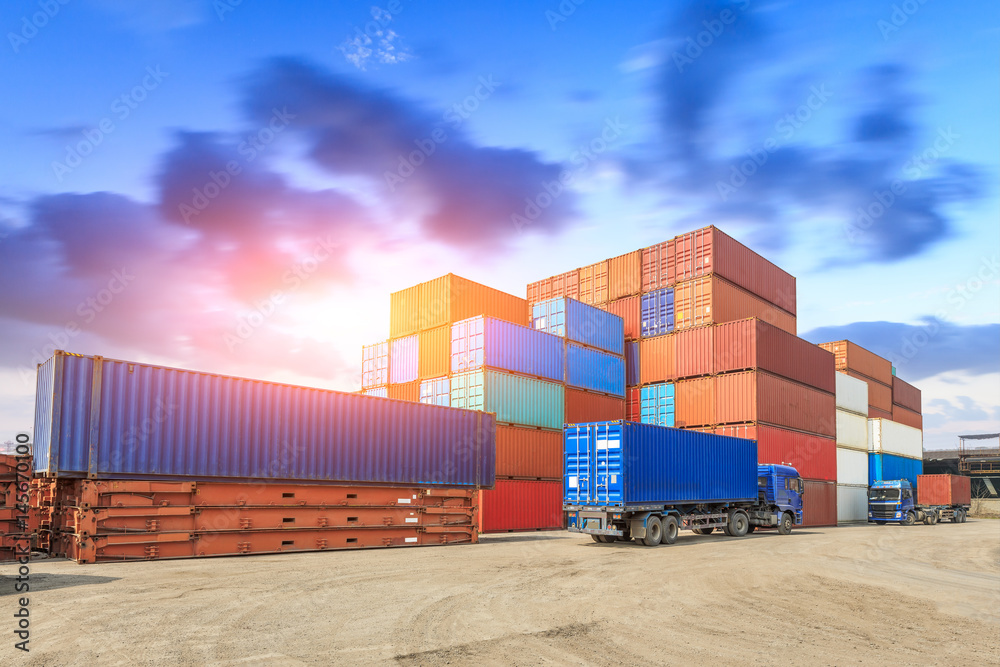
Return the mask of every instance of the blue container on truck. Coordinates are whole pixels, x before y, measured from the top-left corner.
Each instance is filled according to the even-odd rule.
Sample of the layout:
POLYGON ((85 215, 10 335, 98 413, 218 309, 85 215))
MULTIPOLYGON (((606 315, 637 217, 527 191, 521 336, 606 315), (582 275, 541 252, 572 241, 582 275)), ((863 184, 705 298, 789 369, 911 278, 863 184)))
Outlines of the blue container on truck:
POLYGON ((35 471, 57 477, 121 479, 245 481, 407 486, 493 487, 495 472, 495 417, 491 414, 116 360, 58 352, 38 368, 34 432, 35 471))
POLYGON ((640 392, 640 419, 642 423, 671 427, 675 426, 675 388, 673 383, 657 383, 641 387, 640 392))
POLYGON ((624 357, 581 346, 574 343, 566 343, 566 375, 565 382, 567 386, 621 397, 625 396, 625 362, 624 357))
POLYGON ((664 335, 674 330, 675 323, 674 306, 674 288, 661 288, 641 295, 640 304, 640 336, 644 338, 664 335))
POLYGON ((452 325, 451 332, 451 372, 455 373, 486 369, 497 370, 562 382, 564 373, 563 339, 545 332, 490 317, 481 316, 463 320, 452 325))
POLYGON ((591 347, 599 349, 621 356, 624 351, 624 320, 619 316, 570 298, 559 297, 532 304, 532 326, 536 329, 591 347))
POLYGON ((639 341, 627 341, 625 344, 626 384, 627 387, 637 386, 640 382, 640 368, 639 345, 639 341))
POLYGON ((699 534, 708 534, 718 528, 733 536, 742 536, 758 527, 776 527, 783 535, 802 522, 802 479, 793 467, 780 465, 757 465, 757 441, 618 420, 564 426, 564 505, 570 531, 590 534, 599 542, 634 539, 648 546, 675 542, 679 529, 689 529, 699 534))
POLYGON ((917 477, 923 473, 923 460, 889 454, 881 454, 869 453, 869 487, 877 481, 906 479, 914 490, 917 485, 917 477))

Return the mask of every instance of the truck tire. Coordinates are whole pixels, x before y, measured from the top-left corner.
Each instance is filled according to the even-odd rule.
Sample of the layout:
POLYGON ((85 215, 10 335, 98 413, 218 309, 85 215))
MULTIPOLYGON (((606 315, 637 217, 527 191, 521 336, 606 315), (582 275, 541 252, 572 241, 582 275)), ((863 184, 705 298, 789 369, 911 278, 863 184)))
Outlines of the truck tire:
POLYGON ((960 518, 959 523, 965 523, 967 518, 967 513, 965 509, 961 509, 962 510, 959 510, 960 514, 960 518))
POLYGON ((749 518, 746 513, 740 510, 730 513, 728 524, 729 528, 729 534, 733 537, 742 537, 747 534, 749 527, 749 518))
POLYGON ((914 514, 912 511, 908 511, 904 519, 900 521, 900 524, 904 526, 912 526, 915 522, 916 519, 914 514))
POLYGON ((715 529, 714 527, 710 526, 709 527, 695 528, 691 529, 693 533, 700 535, 708 535, 712 533, 715 529))
POLYGON ((794 522, 791 513, 785 511, 782 516, 778 526, 778 533, 781 535, 787 535, 791 533, 794 522))
POLYGON ((599 535, 591 535, 592 539, 596 542, 601 543, 603 542, 603 536, 599 535))
POLYGON ((642 543, 646 546, 652 547, 656 546, 660 543, 662 536, 662 526, 659 518, 651 515, 646 522, 646 536, 642 539, 642 543))
POLYGON ((679 530, 678 522, 674 516, 667 516, 661 521, 662 531, 661 543, 669 545, 673 544, 677 541, 679 530))

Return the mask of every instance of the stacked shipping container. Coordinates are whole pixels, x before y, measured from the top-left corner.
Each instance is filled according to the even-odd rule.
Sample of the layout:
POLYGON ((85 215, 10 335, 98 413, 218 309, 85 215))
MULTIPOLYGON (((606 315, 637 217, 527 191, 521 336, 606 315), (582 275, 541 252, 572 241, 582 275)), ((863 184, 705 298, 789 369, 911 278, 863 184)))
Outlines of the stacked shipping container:
POLYGON ((868 420, 869 465, 869 484, 875 481, 906 479, 916 488, 918 476, 923 472, 922 459, 923 454, 922 441, 922 431, 887 419, 877 418, 868 420))
POLYGON ((866 382, 841 373, 836 373, 837 474, 838 523, 867 522, 868 450, 868 386, 866 382))

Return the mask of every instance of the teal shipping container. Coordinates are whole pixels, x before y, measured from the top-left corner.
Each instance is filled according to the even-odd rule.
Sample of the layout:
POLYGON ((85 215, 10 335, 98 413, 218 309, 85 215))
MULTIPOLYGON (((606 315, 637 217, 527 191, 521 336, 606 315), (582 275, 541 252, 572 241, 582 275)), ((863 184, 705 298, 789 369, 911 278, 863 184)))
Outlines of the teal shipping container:
POLYGON ((565 392, 562 384, 530 378, 493 370, 481 370, 453 375, 451 379, 451 406, 495 413, 497 422, 501 423, 553 429, 562 429, 564 422, 565 392))
POLYGON ((591 347, 620 355, 624 353, 624 320, 619 316, 570 298, 560 297, 532 304, 532 326, 536 329, 591 347))
POLYGON ((640 417, 641 423, 652 424, 660 426, 671 427, 675 426, 675 388, 673 383, 658 383, 642 387, 640 397, 640 417))

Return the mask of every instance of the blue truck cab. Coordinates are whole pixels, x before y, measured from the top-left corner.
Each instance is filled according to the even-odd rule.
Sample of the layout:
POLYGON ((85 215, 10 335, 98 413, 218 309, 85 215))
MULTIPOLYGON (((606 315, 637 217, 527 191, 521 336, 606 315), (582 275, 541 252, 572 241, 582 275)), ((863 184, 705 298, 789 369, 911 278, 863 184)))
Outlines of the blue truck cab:
POLYGON ((760 503, 765 506, 777 508, 781 514, 791 512, 794 516, 794 525, 801 525, 803 520, 802 501, 804 490, 804 484, 795 468, 783 465, 767 464, 758 466, 758 489, 760 503))

